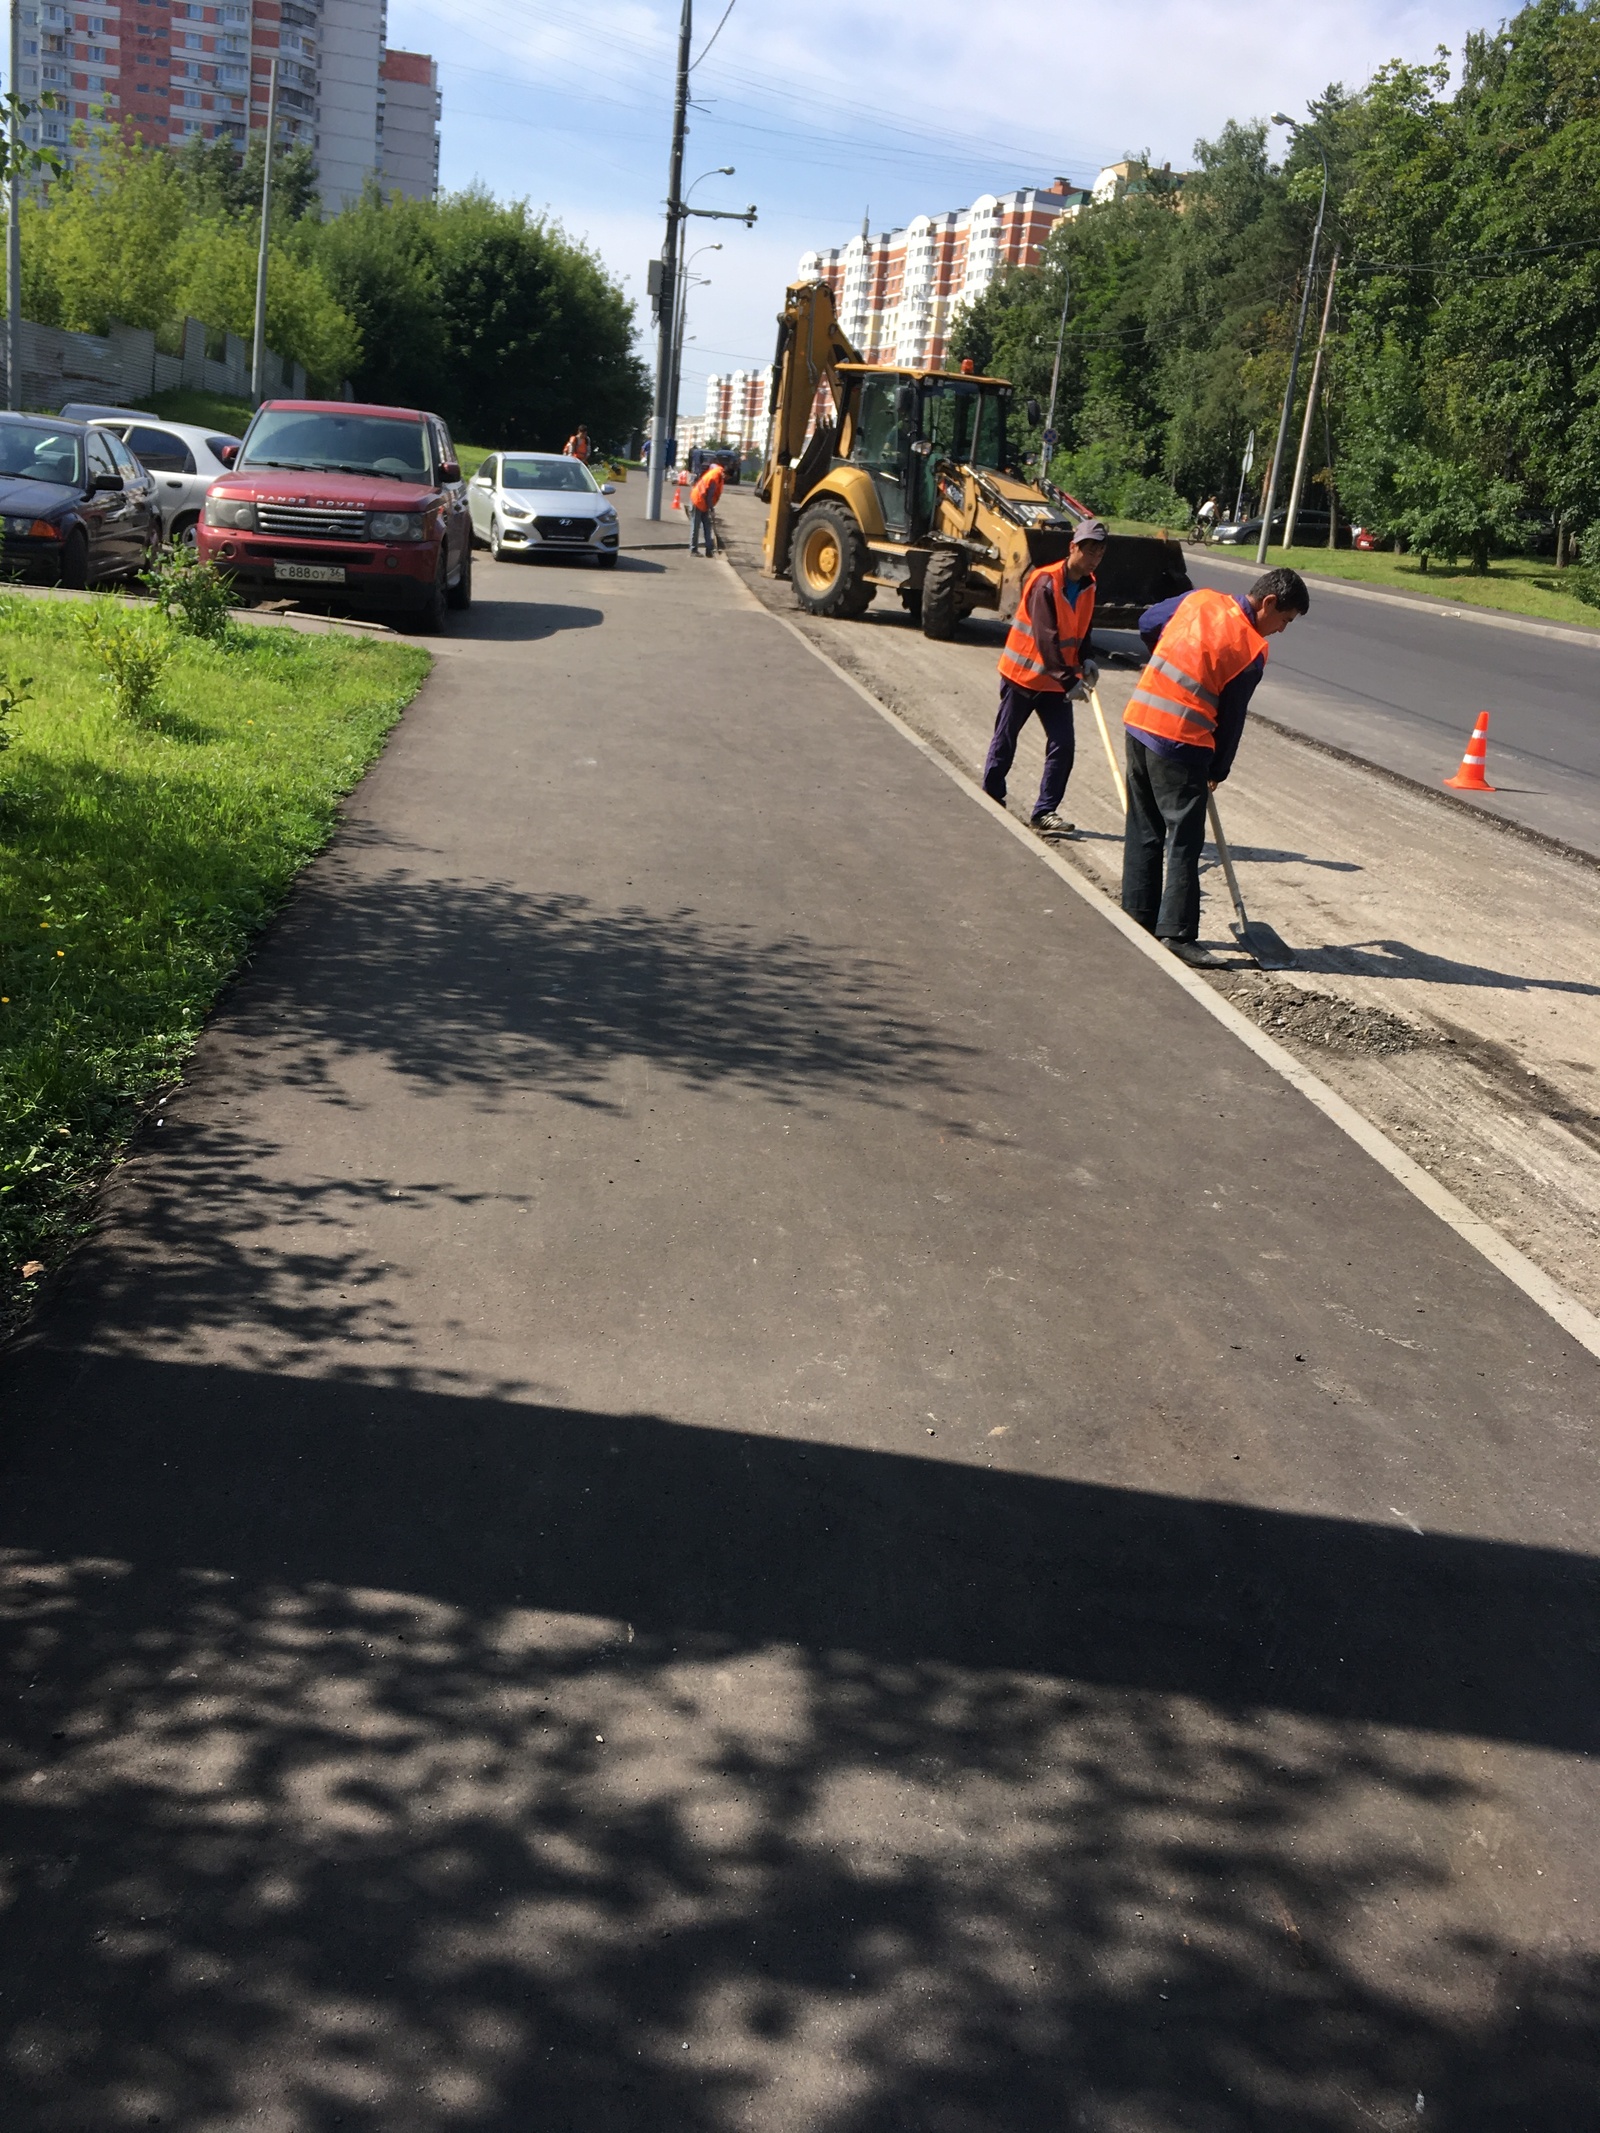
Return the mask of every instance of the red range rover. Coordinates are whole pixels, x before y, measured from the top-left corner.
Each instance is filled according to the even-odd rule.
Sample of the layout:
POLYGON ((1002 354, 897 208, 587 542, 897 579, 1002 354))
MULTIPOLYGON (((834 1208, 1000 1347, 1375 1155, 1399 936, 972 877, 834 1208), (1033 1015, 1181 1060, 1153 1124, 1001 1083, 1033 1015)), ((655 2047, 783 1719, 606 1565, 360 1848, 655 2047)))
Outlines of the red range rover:
POLYGON ((323 594, 341 601, 409 615, 411 626, 430 633, 443 628, 446 608, 465 609, 471 602, 471 533, 465 483, 443 420, 425 411, 353 403, 276 400, 264 403, 251 422, 232 469, 209 488, 198 534, 200 556, 231 573, 244 599, 274 594, 302 598, 323 594))

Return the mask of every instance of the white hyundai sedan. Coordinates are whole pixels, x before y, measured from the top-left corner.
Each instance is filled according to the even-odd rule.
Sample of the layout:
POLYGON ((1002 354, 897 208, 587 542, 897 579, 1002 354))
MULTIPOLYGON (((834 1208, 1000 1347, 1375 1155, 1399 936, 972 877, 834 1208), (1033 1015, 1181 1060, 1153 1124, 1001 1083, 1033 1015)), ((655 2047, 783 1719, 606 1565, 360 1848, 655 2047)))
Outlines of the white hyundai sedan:
POLYGON ((582 460, 554 454, 498 453, 489 457, 467 487, 474 538, 499 561, 518 555, 591 555, 599 567, 615 567, 620 534, 616 509, 606 500, 615 492, 612 484, 597 484, 582 460))

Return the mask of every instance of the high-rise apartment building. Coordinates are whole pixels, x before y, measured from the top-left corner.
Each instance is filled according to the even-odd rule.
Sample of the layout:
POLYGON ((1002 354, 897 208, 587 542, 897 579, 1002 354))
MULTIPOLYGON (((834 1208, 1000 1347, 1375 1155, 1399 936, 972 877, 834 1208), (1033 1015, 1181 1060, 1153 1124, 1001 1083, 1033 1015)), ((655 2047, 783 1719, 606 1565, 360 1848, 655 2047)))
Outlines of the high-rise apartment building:
POLYGON ((841 329, 867 361, 935 369, 943 363, 954 313, 960 305, 982 294, 1005 268, 1036 265, 1051 232, 1060 220, 1078 215, 1088 205, 1117 198, 1147 182, 1143 165, 1122 163, 1103 169, 1091 190, 1077 189, 1060 177, 1048 188, 1025 188, 1001 195, 984 194, 967 209, 913 219, 906 227, 873 236, 865 231, 841 248, 807 253, 798 265, 801 279, 826 281, 834 291, 841 329))
POLYGON ((378 132, 380 181, 385 192, 398 191, 411 198, 431 198, 438 188, 441 102, 436 63, 430 56, 390 49, 385 53, 380 72, 378 132))
POLYGON ((385 53, 385 0, 126 0, 82 10, 61 0, 21 0, 21 61, 16 90, 29 103, 53 91, 61 107, 29 120, 28 140, 70 152, 71 125, 100 109, 146 140, 178 147, 193 136, 244 143, 250 130, 265 126, 270 64, 277 58, 279 139, 314 150, 324 208, 332 214, 355 198, 373 175, 386 188, 421 196, 436 188, 439 102, 434 64, 425 55, 385 53), (387 105, 398 79, 403 103, 419 68, 428 70, 427 92, 400 118, 400 149, 392 158, 386 144, 387 105), (385 73, 389 59, 408 63, 394 80, 385 73))
MULTIPOLYGON (((765 449, 772 371, 769 367, 747 372, 742 370, 727 374, 713 374, 708 378, 703 421, 697 440, 723 440, 744 450, 765 449)), ((680 445, 684 433, 680 423, 680 445)))

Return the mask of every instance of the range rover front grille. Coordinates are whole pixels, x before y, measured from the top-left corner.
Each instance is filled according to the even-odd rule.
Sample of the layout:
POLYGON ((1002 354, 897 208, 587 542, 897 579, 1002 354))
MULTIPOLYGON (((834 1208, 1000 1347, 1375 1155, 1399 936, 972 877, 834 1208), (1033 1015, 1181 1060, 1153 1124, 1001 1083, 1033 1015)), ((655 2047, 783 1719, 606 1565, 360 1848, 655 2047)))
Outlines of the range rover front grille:
POLYGON ((257 506, 258 526, 263 533, 295 536, 301 538, 365 539, 367 530, 367 516, 363 510, 318 505, 306 506, 282 503, 262 503, 257 506))

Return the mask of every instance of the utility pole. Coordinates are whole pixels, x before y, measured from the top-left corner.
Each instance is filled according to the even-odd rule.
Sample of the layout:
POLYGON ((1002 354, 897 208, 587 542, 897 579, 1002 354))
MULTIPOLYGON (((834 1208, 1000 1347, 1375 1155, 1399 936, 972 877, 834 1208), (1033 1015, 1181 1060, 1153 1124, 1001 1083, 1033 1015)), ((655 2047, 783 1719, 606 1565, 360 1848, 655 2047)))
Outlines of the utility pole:
POLYGON ((263 168, 261 219, 255 304, 251 389, 254 404, 259 407, 264 397, 266 308, 273 151, 275 142, 278 60, 274 56, 270 65, 266 135, 263 168))
MULTIPOLYGON (((1326 341, 1329 328, 1340 249, 1337 243, 1331 261, 1319 335, 1308 394, 1294 478, 1287 512, 1283 546, 1287 549, 1293 545, 1307 467, 1311 432, 1323 371, 1326 341)), ((1330 513, 1332 507, 1330 488, 1330 513)))
POLYGON ((1070 267, 1064 259, 1063 264, 1064 288, 1063 301, 1053 366, 1049 403, 1041 447, 1040 474, 1041 480, 1047 478, 1056 437, 1054 425, 1064 341, 1070 298, 1070 267))
MULTIPOLYGON (((1256 560, 1259 565, 1265 565, 1271 537, 1272 516, 1293 404, 1308 301, 1315 274, 1329 186, 1329 172, 1325 151, 1316 143, 1323 170, 1323 183, 1307 271, 1302 291, 1288 377, 1262 512, 1262 525, 1256 560)), ((1301 130, 1283 113, 1273 113, 1272 123, 1287 126, 1294 132, 1301 130)))
POLYGON ((673 357, 677 287, 677 258, 684 208, 680 195, 688 98, 692 23, 692 0, 682 0, 664 249, 662 254, 654 410, 652 417, 646 518, 655 522, 661 519, 667 441, 675 424, 676 410, 667 404, 674 388, 673 357))
POLYGON ((6 408, 19 411, 21 398, 21 261, 20 228, 21 166, 23 147, 20 92, 21 0, 10 0, 9 23, 9 113, 7 189, 6 298, 6 408))

